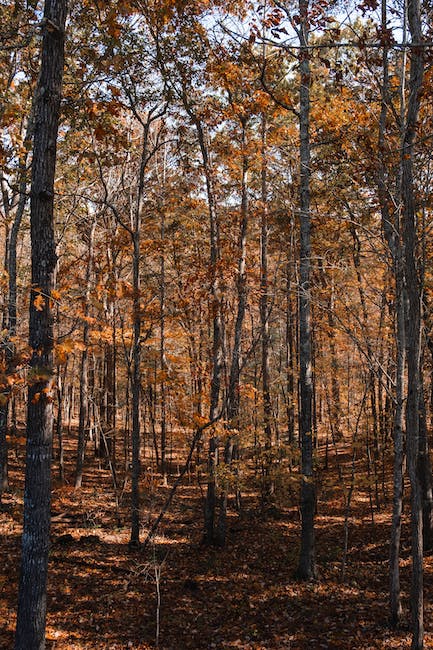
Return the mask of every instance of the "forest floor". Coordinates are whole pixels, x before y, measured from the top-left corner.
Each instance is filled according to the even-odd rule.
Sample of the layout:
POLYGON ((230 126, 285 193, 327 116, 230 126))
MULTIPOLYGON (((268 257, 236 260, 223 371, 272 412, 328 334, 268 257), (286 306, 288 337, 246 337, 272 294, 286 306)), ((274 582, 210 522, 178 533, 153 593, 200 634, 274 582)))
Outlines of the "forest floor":
MULTIPOLYGON (((387 626, 388 604, 388 543, 390 531, 390 503, 380 511, 372 509, 368 491, 359 486, 354 489, 348 526, 348 543, 344 577, 342 573, 345 539, 345 493, 332 456, 328 471, 322 471, 316 523, 318 579, 311 584, 297 582, 294 577, 299 549, 299 517, 292 488, 265 516, 257 494, 244 494, 242 515, 229 511, 228 544, 224 550, 201 546, 203 504, 195 473, 183 481, 152 545, 144 551, 128 549, 128 491, 117 505, 109 471, 99 468, 95 460, 87 468, 82 489, 73 490, 72 466, 67 465, 65 485, 54 479, 52 497, 53 516, 48 595, 47 649, 138 649, 185 650, 189 649, 298 650, 342 649, 355 650, 410 648, 409 628, 393 631, 387 626)), ((16 611, 22 511, 24 448, 19 445, 11 455, 10 491, 5 495, 0 510, 0 649, 12 650, 16 611)), ((156 518, 169 492, 157 476, 147 474, 143 486, 143 539, 150 522, 156 518)), ((426 648, 433 648, 433 558, 425 557, 426 648)), ((409 525, 405 514, 401 562, 403 605, 407 613, 410 563, 409 525)))

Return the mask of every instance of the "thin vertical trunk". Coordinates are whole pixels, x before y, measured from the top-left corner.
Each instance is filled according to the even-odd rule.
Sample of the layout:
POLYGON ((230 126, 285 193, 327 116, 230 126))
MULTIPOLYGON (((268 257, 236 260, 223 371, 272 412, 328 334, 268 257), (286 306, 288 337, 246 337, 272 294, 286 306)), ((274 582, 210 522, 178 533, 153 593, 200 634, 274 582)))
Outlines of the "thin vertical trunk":
POLYGON ((433 542, 432 529, 432 502, 433 498, 432 479, 432 467, 429 452, 428 436, 427 429, 425 400, 423 386, 423 376, 421 371, 420 376, 420 394, 419 417, 419 456, 417 469, 422 492, 423 544, 424 552, 431 551, 433 542))
MULTIPOLYGON (((421 650, 423 646, 424 629, 423 622, 423 549, 422 526, 422 500, 421 487, 417 470, 420 444, 419 424, 421 331, 421 302, 422 288, 419 281, 417 258, 417 231, 414 183, 414 147, 424 69, 423 53, 422 48, 413 47, 411 51, 410 60, 409 94, 406 114, 402 152, 402 187, 404 266, 408 301, 408 308, 406 329, 407 379, 406 423, 408 468, 411 487, 412 571, 411 607, 412 617, 412 650, 421 650)), ((416 0, 407 0, 408 21, 412 42, 421 43, 422 39, 420 1, 416 0)))
POLYGON ((269 344, 269 308, 268 304, 269 298, 268 281, 268 236, 269 232, 268 217, 268 192, 267 169, 267 123, 266 116, 263 112, 261 127, 261 221, 260 248, 260 311, 262 354, 262 387, 264 427, 266 445, 270 450, 272 443, 272 431, 271 427, 272 415, 272 409, 270 389, 269 344))
MULTIPOLYGON (((184 104, 196 128, 202 159, 206 185, 210 230, 210 286, 212 329, 212 371, 210 393, 209 420, 216 420, 219 411, 222 375, 224 364, 224 328, 220 290, 220 273, 218 267, 220 259, 219 222, 216 207, 212 169, 202 123, 192 111, 185 96, 184 104)), ((212 433, 209 440, 208 455, 208 477, 207 492, 204 507, 204 542, 212 545, 215 541, 216 476, 216 470, 218 463, 218 437, 212 433)))
POLYGON ((295 441, 295 383, 294 379, 295 367, 294 361, 295 349, 293 332, 294 328, 292 310, 291 287, 292 277, 290 256, 292 252, 292 245, 287 253, 286 272, 286 304, 285 323, 286 381, 286 389, 287 393, 286 400, 287 432, 287 439, 290 445, 293 445, 295 441))
POLYGON ((297 574, 300 579, 311 580, 315 575, 314 519, 316 503, 316 497, 313 468, 312 397, 313 393, 312 374, 311 307, 311 283, 310 279, 311 261, 310 179, 310 91, 311 77, 308 45, 309 27, 308 20, 309 0, 299 0, 300 23, 298 30, 300 42, 299 64, 300 76, 300 87, 299 91, 300 103, 300 249, 299 326, 300 399, 299 425, 301 448, 301 546, 297 574))
POLYGON ((227 404, 227 417, 230 424, 238 427, 239 407, 239 401, 240 395, 239 391, 240 371, 241 345, 247 298, 246 256, 247 252, 248 208, 247 175, 248 169, 248 161, 245 149, 246 143, 246 135, 245 130, 246 124, 246 120, 242 120, 242 168, 241 191, 241 215, 239 241, 239 250, 237 284, 237 312, 235 325, 234 338, 230 371, 227 404))
POLYGON ((75 488, 81 488, 82 482, 85 454, 88 432, 89 395, 88 376, 88 361, 89 353, 88 349, 89 339, 89 324, 88 320, 89 310, 89 302, 91 289, 90 285, 93 265, 93 254, 94 236, 96 225, 94 220, 89 231, 87 268, 86 271, 86 285, 84 299, 84 307, 83 314, 84 318, 83 333, 83 341, 84 349, 81 356, 79 396, 80 401, 79 414, 78 443, 75 482, 75 488))
MULTIPOLYGON (((8 275, 8 288, 7 311, 4 315, 5 327, 7 334, 6 343, 4 347, 4 360, 6 368, 6 374, 13 374, 15 367, 14 361, 15 353, 15 346, 13 341, 16 334, 17 316, 17 247, 19 231, 27 202, 27 153, 25 153, 19 164, 20 179, 19 184, 19 198, 11 229, 6 240, 6 263, 8 275)), ((8 487, 8 459, 7 430, 11 392, 11 386, 7 385, 2 388, 2 399, 0 403, 0 496, 8 487)), ((25 152, 32 139, 34 128, 34 106, 32 105, 24 141, 25 152)))
POLYGON ((65 389, 68 366, 68 360, 66 360, 63 369, 63 377, 62 374, 62 368, 60 364, 57 367, 57 410, 56 431, 56 435, 58 443, 58 473, 59 479, 63 484, 64 480, 64 453, 63 430, 63 417, 65 397, 65 389))
MULTIPOLYGON (((404 441, 404 416, 405 384, 404 379, 406 358, 405 327, 405 309, 406 303, 404 285, 404 275, 401 244, 400 240, 401 230, 399 210, 392 217, 389 210, 390 198, 389 175, 386 168, 386 133, 389 99, 389 77, 388 48, 384 46, 382 54, 382 91, 378 141, 379 159, 377 180, 383 232, 392 258, 395 284, 395 335, 396 347, 395 398, 393 429, 394 455, 393 476, 393 503, 390 545, 390 625, 397 628, 402 616, 399 563, 400 553, 401 523, 403 503, 404 441)), ((406 56, 404 52, 402 66, 401 103, 402 118, 404 116, 404 84, 406 56)), ((382 30, 387 29, 387 0, 381 0, 381 18, 382 30)), ((404 35, 407 30, 404 25, 404 35)))
POLYGON ((130 234, 133 246, 132 270, 133 274, 133 319, 132 380, 131 384, 132 400, 132 431, 131 435, 132 455, 131 481, 132 485, 131 494, 131 527, 130 546, 137 546, 140 541, 140 497, 139 486, 141 470, 140 451, 140 408, 141 386, 141 330, 142 326, 141 307, 140 258, 141 226, 143 208, 145 172, 148 161, 148 142, 151 117, 149 112, 148 119, 143 125, 143 141, 138 182, 136 206, 133 213, 130 234))
POLYGON ((137 227, 133 232, 133 289, 134 293, 133 302, 133 349, 132 360, 133 364, 132 375, 132 433, 131 437, 132 447, 132 459, 131 478, 132 482, 131 503, 131 528, 130 545, 138 545, 140 540, 140 502, 139 491, 140 469, 140 403, 141 381, 141 370, 140 366, 141 358, 141 346, 140 342, 141 326, 140 293, 140 274, 139 270, 140 250, 140 234, 139 223, 136 223, 137 227))
POLYGON ((166 437, 167 428, 166 415, 166 385, 164 373, 166 368, 165 357, 165 312, 166 290, 165 263, 164 243, 165 235, 165 218, 164 211, 162 208, 161 213, 161 224, 160 228, 161 244, 160 267, 160 362, 161 380, 160 384, 161 432, 161 469, 163 484, 167 486, 167 467, 166 456, 167 444, 166 437))
POLYGON ((340 387, 338 376, 338 371, 339 367, 335 339, 335 317, 334 310, 335 292, 334 281, 331 282, 331 286, 329 286, 326 277, 322 264, 320 264, 320 269, 322 280, 322 286, 327 289, 326 304, 326 314, 328 326, 327 335, 329 344, 331 379, 331 386, 330 397, 328 393, 328 407, 330 422, 330 428, 332 435, 332 439, 334 444, 342 439, 343 436, 340 423, 341 417, 341 410, 340 387))
POLYGON ((29 313, 29 342, 32 353, 30 363, 27 420, 26 465, 21 565, 15 645, 15 650, 45 650, 46 595, 50 526, 51 467, 53 418, 51 393, 53 389, 53 334, 51 300, 56 262, 54 231, 54 184, 58 127, 63 76, 65 24, 67 9, 66 0, 45 0, 41 69, 36 91, 31 198, 31 226, 32 282, 29 313))
POLYGON ((394 450, 393 489, 393 500, 392 523, 390 546, 390 622, 393 627, 397 627, 401 619, 402 611, 400 589, 400 578, 399 565, 402 511, 403 507, 403 493, 404 483, 403 479, 404 463, 404 397, 405 387, 404 382, 405 356, 405 300, 402 286, 401 263, 399 259, 396 277, 396 339, 397 355, 395 401, 394 419, 393 428, 394 450))
MULTIPOLYGON (((241 199, 241 217, 240 221, 238 269, 237 280, 237 308, 232 355, 230 368, 227 401, 227 417, 229 430, 225 446, 224 461, 226 465, 230 465, 234 455, 238 453, 237 433, 233 436, 229 429, 239 430, 240 392, 241 352, 242 335, 247 301, 247 286, 246 265, 248 222, 248 190, 247 186, 248 160, 246 152, 246 117, 242 121, 242 138, 241 142, 242 158, 241 199)), ((220 501, 220 510, 218 520, 218 529, 216 535, 216 541, 219 546, 225 546, 226 532, 227 490, 227 478, 225 478, 220 501)))

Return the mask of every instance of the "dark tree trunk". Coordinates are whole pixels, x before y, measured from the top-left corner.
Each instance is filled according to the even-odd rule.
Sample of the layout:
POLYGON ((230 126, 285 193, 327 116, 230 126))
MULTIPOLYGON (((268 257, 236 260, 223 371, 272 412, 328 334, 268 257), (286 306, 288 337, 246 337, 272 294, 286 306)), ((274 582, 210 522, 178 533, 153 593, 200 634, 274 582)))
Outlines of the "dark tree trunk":
POLYGON ((57 141, 64 59, 64 35, 67 6, 66 0, 45 0, 41 69, 36 91, 36 95, 31 198, 32 287, 30 299, 29 341, 32 352, 29 377, 25 490, 24 497, 24 521, 22 539, 21 571, 15 645, 16 650, 43 650, 45 645, 46 594, 50 525, 51 464, 53 419, 52 413, 53 369, 53 331, 50 300, 56 263, 54 232, 54 183, 57 141))
POLYGON ((425 400, 423 388, 423 380, 422 373, 420 373, 420 394, 419 417, 419 458, 417 468, 422 495, 422 514, 423 522, 422 526, 423 536, 423 547, 424 551, 431 551, 433 544, 432 518, 433 500, 432 471, 432 467, 429 453, 428 434, 427 429, 425 400))
MULTIPOLYGON (((390 580, 390 625, 396 628, 401 620, 402 610, 400 588, 400 570, 399 566, 402 512, 403 508, 404 440, 404 418, 405 384, 404 379, 406 358, 405 329, 405 314, 406 304, 401 239, 401 228, 399 211, 395 211, 395 216, 390 214, 389 208, 391 195, 389 174, 385 164, 386 156, 386 132, 389 102, 389 76, 388 49, 384 46, 382 56, 382 81, 378 144, 379 157, 377 175, 378 194, 381 212, 382 228, 392 259, 395 288, 394 315, 395 321, 396 362, 393 431, 394 454, 393 475, 393 501, 389 572, 390 580)), ((387 0, 381 0, 381 18, 382 30, 387 27, 387 0)), ((404 90, 402 86, 401 91, 401 110, 404 105, 404 90)), ((403 54, 402 73, 404 78, 406 56, 403 54)))
POLYGON ((310 183, 310 140, 309 125, 310 103, 310 85, 311 81, 308 42, 308 0, 299 0, 300 22, 299 28, 300 48, 299 60, 300 76, 300 249, 299 326, 300 397, 299 425, 302 457, 301 462, 301 546, 297 574, 300 579, 309 580, 315 577, 315 561, 314 520, 316 501, 313 467, 312 399, 313 393, 312 370, 311 315, 311 284, 310 279, 311 257, 310 183))
MULTIPOLYGON (((414 167, 414 147, 424 69, 423 53, 422 48, 413 47, 411 51, 409 87, 409 96, 404 131, 402 154, 402 187, 404 266, 408 300, 408 307, 406 331, 407 377, 406 426, 408 468, 411 487, 412 570, 411 608, 412 616, 412 650, 421 650, 423 646, 424 629, 423 622, 423 549, 422 526, 422 496, 418 470, 420 442, 419 419, 420 389, 421 317, 421 287, 418 273, 417 254, 418 243, 416 217, 416 210, 413 171, 414 167)), ((412 41, 419 44, 422 40, 420 1, 416 0, 407 0, 408 20, 412 41)))

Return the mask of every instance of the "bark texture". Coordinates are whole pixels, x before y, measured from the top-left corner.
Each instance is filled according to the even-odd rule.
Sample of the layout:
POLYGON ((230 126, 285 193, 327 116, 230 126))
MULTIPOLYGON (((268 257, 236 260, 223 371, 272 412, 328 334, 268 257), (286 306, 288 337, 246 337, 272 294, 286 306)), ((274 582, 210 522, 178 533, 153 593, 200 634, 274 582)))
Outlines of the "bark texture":
POLYGON ((300 277, 299 300, 299 352, 300 374, 300 405, 299 426, 302 458, 301 463, 302 474, 301 485, 301 547, 297 574, 300 579, 309 580, 315 577, 315 561, 314 520, 316 501, 313 467, 312 396, 313 398, 311 323, 311 285, 310 281, 311 261, 310 179, 310 87, 311 81, 308 42, 308 14, 309 4, 308 0, 299 0, 300 22, 299 30, 300 46, 300 189, 300 277))
POLYGON ((50 526, 51 463, 53 419, 52 411, 53 367, 53 333, 50 298, 53 286, 56 258, 53 223, 56 150, 63 74, 65 25, 67 6, 66 0, 47 0, 44 9, 41 69, 36 91, 35 123, 31 195, 32 284, 30 306, 29 342, 32 352, 30 364, 28 400, 26 464, 21 570, 15 645, 16 650, 43 650, 45 646, 46 593, 50 526))
MULTIPOLYGON (((402 152, 402 188, 404 267, 408 299, 408 308, 406 329, 407 385, 406 420, 408 466, 411 489, 412 568, 411 610, 412 616, 412 650, 421 650, 423 646, 424 629, 423 622, 423 547, 422 524, 422 496, 418 470, 420 442, 419 414, 420 394, 421 319, 421 289, 417 261, 417 231, 414 183, 414 146, 424 68, 423 53, 421 48, 412 48, 410 62, 409 95, 406 116, 402 152)), ((409 27, 412 41, 419 44, 422 40, 420 1, 416 0, 408 0, 407 7, 409 27)))

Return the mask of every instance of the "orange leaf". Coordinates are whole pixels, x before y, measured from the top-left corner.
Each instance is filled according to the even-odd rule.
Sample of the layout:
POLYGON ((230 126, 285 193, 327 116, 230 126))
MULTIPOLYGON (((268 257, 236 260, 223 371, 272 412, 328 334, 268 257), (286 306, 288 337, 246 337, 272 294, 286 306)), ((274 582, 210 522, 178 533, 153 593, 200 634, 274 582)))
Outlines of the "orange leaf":
POLYGON ((33 302, 34 305, 37 311, 43 311, 45 304, 45 299, 40 292, 39 292, 33 302))

